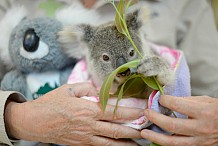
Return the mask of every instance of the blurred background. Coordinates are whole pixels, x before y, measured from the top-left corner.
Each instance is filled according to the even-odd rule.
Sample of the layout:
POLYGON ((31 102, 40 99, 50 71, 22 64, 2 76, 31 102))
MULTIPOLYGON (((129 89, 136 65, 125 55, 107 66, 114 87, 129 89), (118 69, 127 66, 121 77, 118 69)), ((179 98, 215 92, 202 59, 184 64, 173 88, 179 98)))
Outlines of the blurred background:
MULTIPOLYGON (((31 17, 39 16, 43 16, 48 15, 46 16, 52 17, 55 11, 56 10, 64 6, 70 5, 73 1, 77 1, 75 0, 1 0, 0 3, 0 19, 2 18, 8 9, 14 5, 24 5, 28 10, 30 18, 31 17)), ((216 21, 216 25, 218 29, 218 0, 207 0, 211 5, 212 8, 214 12, 214 17, 216 21)), ((105 0, 101 0, 103 1, 105 0)))

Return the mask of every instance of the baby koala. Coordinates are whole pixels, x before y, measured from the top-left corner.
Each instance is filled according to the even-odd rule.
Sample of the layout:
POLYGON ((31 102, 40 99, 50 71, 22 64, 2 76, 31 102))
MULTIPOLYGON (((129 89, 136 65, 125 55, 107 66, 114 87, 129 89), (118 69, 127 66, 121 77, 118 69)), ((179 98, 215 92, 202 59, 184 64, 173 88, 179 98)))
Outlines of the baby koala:
POLYGON ((141 11, 136 11, 127 15, 126 20, 127 26, 133 41, 143 56, 143 58, 140 58, 139 54, 135 51, 132 45, 126 36, 120 33, 117 29, 114 22, 103 24, 99 26, 91 26, 87 24, 82 24, 80 25, 67 27, 58 33, 59 38, 58 39, 63 45, 65 49, 64 51, 70 56, 79 59, 85 59, 90 77, 95 85, 100 88, 106 76, 120 66, 128 62, 132 61, 136 59, 141 59, 140 64, 135 71, 129 69, 123 72, 116 75, 114 82, 114 86, 118 86, 123 83, 126 78, 131 74, 135 72, 142 74, 145 76, 156 76, 158 81, 162 85, 167 85, 171 83, 174 75, 173 71, 168 63, 164 58, 159 56, 150 46, 148 41, 144 37, 144 35, 141 35, 140 30, 143 24, 142 19, 140 16, 141 11))

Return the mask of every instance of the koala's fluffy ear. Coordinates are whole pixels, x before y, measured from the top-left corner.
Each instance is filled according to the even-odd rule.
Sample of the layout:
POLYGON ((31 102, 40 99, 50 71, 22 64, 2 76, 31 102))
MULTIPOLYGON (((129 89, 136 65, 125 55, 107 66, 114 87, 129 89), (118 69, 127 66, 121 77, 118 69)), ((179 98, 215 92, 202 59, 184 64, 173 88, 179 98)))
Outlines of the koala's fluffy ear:
POLYGON ((136 31, 138 30, 145 24, 149 17, 149 13, 147 8, 145 7, 141 7, 140 9, 132 10, 131 11, 127 16, 126 20, 127 26, 128 28, 132 30, 136 30, 136 31))
POLYGON ((85 57, 88 48, 87 47, 88 42, 92 39, 94 33, 94 29, 92 26, 88 25, 80 25, 78 26, 70 26, 63 28, 63 30, 59 32, 58 33, 58 40, 62 45, 64 49, 64 52, 70 56, 79 59, 85 57))

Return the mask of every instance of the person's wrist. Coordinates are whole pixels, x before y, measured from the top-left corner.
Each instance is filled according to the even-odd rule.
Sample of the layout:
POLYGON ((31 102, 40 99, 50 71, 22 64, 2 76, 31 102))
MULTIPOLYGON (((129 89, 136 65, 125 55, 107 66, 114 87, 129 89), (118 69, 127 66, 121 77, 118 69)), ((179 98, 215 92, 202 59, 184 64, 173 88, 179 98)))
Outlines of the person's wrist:
POLYGON ((26 125, 25 120, 25 115, 27 111, 25 109, 25 104, 27 103, 18 103, 13 101, 9 99, 6 103, 4 114, 5 125, 7 134, 10 139, 23 139, 22 134, 23 136, 22 132, 23 126, 26 125))

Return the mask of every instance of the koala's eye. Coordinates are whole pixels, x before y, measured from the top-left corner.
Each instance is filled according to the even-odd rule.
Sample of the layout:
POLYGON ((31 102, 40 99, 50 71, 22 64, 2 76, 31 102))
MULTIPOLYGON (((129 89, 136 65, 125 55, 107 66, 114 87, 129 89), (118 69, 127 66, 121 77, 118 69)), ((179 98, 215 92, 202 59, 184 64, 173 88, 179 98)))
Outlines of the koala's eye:
POLYGON ((132 49, 129 53, 129 57, 130 55, 131 57, 135 55, 135 51, 133 50, 132 49))
POLYGON ((109 61, 109 56, 107 55, 103 55, 103 60, 105 61, 109 61))
POLYGON ((39 43, 39 38, 35 32, 34 29, 30 28, 32 29, 28 29, 25 33, 24 37, 23 44, 24 49, 28 52, 34 52, 38 49, 39 43))

